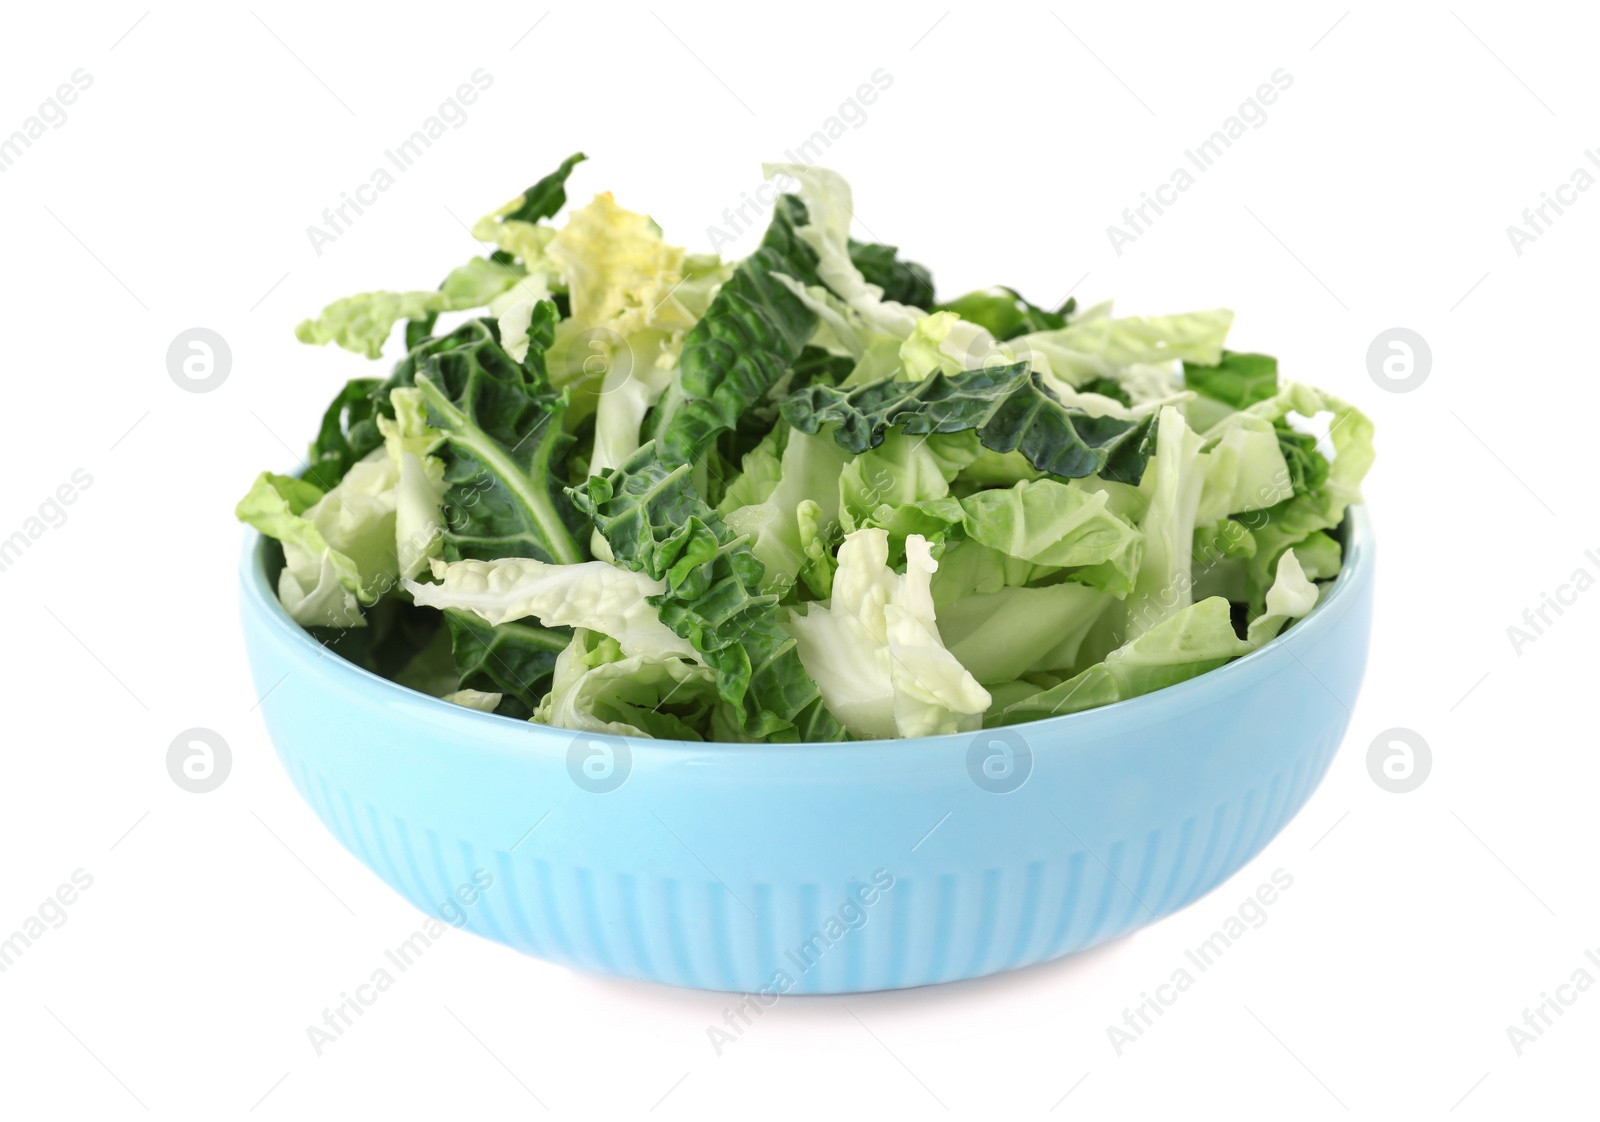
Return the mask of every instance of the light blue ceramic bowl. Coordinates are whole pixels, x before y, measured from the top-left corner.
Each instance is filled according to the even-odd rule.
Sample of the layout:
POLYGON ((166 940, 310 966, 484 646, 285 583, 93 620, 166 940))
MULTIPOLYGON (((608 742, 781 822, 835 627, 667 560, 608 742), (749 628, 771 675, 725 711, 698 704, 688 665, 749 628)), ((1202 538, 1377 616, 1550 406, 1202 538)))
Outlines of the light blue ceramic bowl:
POLYGON ((1344 570, 1322 603, 1283 637, 1222 669, 1129 702, 989 733, 837 745, 749 746, 595 738, 460 708, 395 685, 327 652, 286 616, 271 588, 262 541, 251 534, 243 564, 243 628, 269 734, 292 781, 336 838, 416 907, 540 958, 604 973, 719 991, 833 993, 908 987, 979 976, 1067 955, 1131 931, 1199 899, 1260 851, 1309 798, 1339 747, 1365 669, 1373 586, 1373 544, 1364 511, 1352 509, 1344 570))

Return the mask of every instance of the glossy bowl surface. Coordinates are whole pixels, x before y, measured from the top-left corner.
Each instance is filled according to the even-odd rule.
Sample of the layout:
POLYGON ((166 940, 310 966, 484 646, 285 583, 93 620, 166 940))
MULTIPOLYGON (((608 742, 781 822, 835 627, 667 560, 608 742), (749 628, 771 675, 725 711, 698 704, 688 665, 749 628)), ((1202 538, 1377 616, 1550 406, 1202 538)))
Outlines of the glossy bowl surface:
POLYGON ((331 832, 369 868, 418 908, 527 953, 583 969, 683 986, 756 993, 835 993, 907 987, 986 975, 1079 951, 1147 924, 1204 896, 1267 845, 1316 789, 1340 744, 1365 670, 1373 588, 1373 543, 1364 509, 1351 509, 1343 572, 1315 611, 1261 650, 1193 680, 1112 706, 979 734, 833 745, 750 746, 594 737, 464 709, 401 687, 329 653, 285 614, 272 590, 264 541, 249 534, 242 567, 242 617, 250 662, 269 734, 293 783, 331 832))

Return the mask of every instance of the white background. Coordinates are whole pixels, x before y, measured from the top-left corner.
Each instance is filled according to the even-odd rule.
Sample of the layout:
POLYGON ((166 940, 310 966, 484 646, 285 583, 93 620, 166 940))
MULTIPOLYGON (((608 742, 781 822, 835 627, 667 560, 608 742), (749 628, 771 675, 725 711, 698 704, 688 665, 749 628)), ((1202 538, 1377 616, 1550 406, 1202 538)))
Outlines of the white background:
POLYGON ((1581 567, 1600 575, 1594 498, 1597 189, 1517 256, 1505 231, 1600 146, 1593 82, 1594 24, 1578 5, 1134 5, 903 7, 857 4, 615 6, 262 4, 14 6, 0 53, 0 135, 16 127, 79 67, 94 83, 0 179, 5 345, 2 538, 81 467, 94 482, 0 579, 7 729, 0 795, 0 934, 9 933, 80 867, 94 883, 0 979, 0 1116, 319 1118, 608 1111, 686 1116, 996 1113, 1153 1117, 1209 1105, 1240 1118, 1592 1115, 1600 992, 1589 991, 1518 1057, 1505 1030, 1600 950, 1594 706, 1600 591, 1588 591, 1518 654, 1506 630, 1581 567), (1287 373, 1363 404, 1377 421, 1379 458, 1368 488, 1381 556, 1371 666, 1340 757, 1301 815, 1235 879, 1176 917, 1079 957, 977 983, 844 999, 785 999, 719 1058, 704 1035, 727 998, 575 975, 465 934, 450 936, 319 1059, 305 1033, 419 918, 330 838, 292 789, 265 739, 236 628, 237 501, 258 469, 292 467, 328 397, 364 360, 296 344, 292 325, 334 297, 374 287, 427 288, 478 249, 463 228, 581 147, 574 198, 609 188, 693 251, 768 160, 803 140, 879 67, 894 83, 824 158, 854 182, 861 235, 895 243, 932 267, 942 293, 1006 282, 1040 302, 1116 295, 1127 313, 1236 308, 1235 346, 1278 354, 1287 373), (320 257, 304 232, 480 66, 495 82, 454 129, 320 257), (1236 947, 1119 1057, 1106 1032, 1277 867, 1295 883, 1236 947), (1104 231, 1280 67, 1294 85, 1148 233, 1116 255, 1104 231), (194 325, 218 330, 232 346, 231 375, 213 393, 187 393, 167 376, 168 342, 194 325), (197 797, 167 778, 167 745, 194 725, 222 734, 235 762, 222 788, 197 797), (1387 794, 1367 774, 1367 745, 1394 726, 1416 730, 1432 748, 1432 773, 1412 794, 1387 794), (1396 395, 1368 377, 1368 343, 1394 325, 1422 332, 1434 359, 1425 385, 1396 395))

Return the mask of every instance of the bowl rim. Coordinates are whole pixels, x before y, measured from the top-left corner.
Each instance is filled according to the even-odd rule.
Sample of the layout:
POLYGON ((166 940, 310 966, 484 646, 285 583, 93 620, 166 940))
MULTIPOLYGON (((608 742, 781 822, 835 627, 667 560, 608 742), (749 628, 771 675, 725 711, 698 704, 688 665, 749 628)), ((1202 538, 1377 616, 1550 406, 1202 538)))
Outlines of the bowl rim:
MULTIPOLYGON (((1030 743, 1034 752, 1050 746, 1064 747, 1107 733, 1109 726, 1139 726, 1171 720, 1219 699, 1235 695, 1295 665, 1310 672, 1288 646, 1293 640, 1314 639, 1345 615, 1357 598, 1357 588, 1372 581, 1374 545, 1370 517, 1363 503, 1347 507, 1341 569, 1312 611, 1260 648, 1201 675, 1143 695, 1086 710, 989 729, 924 737, 762 744, 624 737, 632 752, 659 755, 725 753, 744 755, 756 747, 764 758, 783 751, 816 756, 831 752, 926 752, 929 745, 940 743, 960 744, 1038 733, 1030 743)), ((378 700, 409 708, 421 706, 432 722, 457 725, 464 731, 505 733, 515 726, 524 726, 531 750, 550 735, 606 739, 608 734, 585 733, 470 709, 404 686, 341 657, 325 658, 326 649, 284 609, 266 574, 266 536, 246 527, 241 562, 241 608, 265 620, 281 636, 324 669, 354 687, 378 691, 378 700)))

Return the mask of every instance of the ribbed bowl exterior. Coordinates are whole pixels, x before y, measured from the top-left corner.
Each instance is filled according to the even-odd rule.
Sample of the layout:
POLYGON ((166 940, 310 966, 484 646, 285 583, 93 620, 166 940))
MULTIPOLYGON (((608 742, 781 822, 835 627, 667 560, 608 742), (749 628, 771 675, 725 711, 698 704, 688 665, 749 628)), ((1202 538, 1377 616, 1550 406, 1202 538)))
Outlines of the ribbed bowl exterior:
POLYGON ((1259 852, 1308 800, 1339 748, 1365 667, 1372 598, 1372 542, 1364 513, 1353 510, 1344 572, 1316 610, 1277 641, 1213 673, 1126 703, 982 734, 836 745, 742 746, 593 737, 469 711, 396 686, 326 652, 283 613, 266 577, 263 546, 252 534, 243 565, 243 625, 264 719, 288 775, 326 826, 355 856, 419 909, 540 958, 599 972, 699 988, 746 992, 833 993, 900 988, 986 975, 1084 949, 1147 924, 1202 897, 1259 852))

